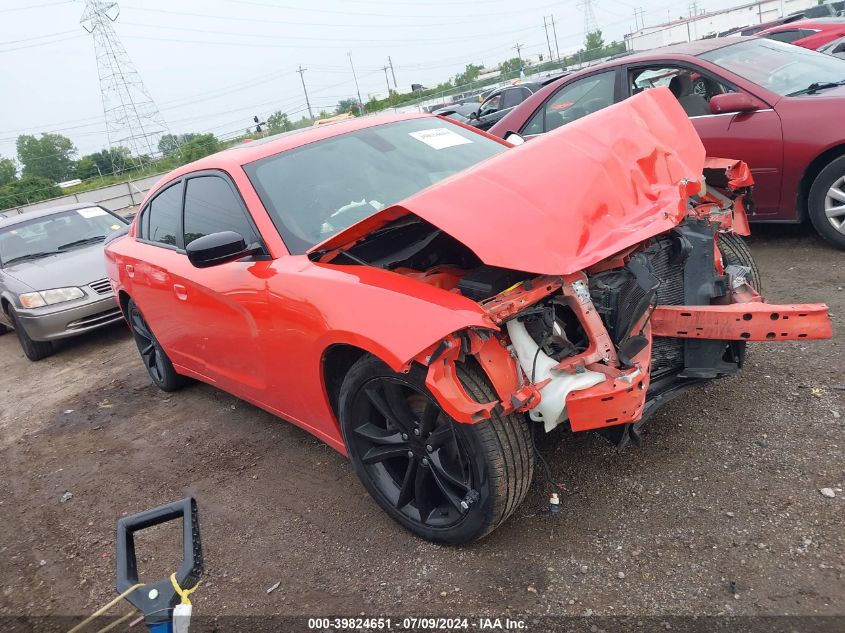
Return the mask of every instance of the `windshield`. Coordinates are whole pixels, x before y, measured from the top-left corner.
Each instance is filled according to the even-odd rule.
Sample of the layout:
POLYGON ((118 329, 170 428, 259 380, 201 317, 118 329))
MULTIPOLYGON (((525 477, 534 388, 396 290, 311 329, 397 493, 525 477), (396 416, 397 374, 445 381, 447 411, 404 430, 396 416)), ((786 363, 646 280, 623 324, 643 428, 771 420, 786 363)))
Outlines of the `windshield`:
POLYGON ((42 216, 0 228, 0 261, 4 265, 18 261, 59 253, 103 241, 106 236, 119 230, 125 226, 125 221, 99 207, 91 207, 42 216))
POLYGON ((424 118, 381 125, 341 135, 268 157, 244 166, 245 170, 291 253, 300 254, 357 222, 439 181, 506 150, 508 146, 440 119, 424 118))
POLYGON ((700 57, 782 96, 796 96, 805 92, 811 84, 821 84, 842 82, 845 78, 845 60, 793 45, 762 38, 755 38, 749 40, 705 53, 700 57))

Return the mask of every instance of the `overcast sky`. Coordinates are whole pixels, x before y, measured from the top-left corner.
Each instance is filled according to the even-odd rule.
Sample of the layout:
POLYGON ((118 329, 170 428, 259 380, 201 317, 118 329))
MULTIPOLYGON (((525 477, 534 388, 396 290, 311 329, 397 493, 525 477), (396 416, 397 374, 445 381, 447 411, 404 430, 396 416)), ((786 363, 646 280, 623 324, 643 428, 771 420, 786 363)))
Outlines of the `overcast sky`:
MULTIPOLYGON (((560 54, 576 49, 583 42, 584 18, 576 0, 309 0, 122 0, 115 30, 173 133, 210 131, 224 137, 245 130, 254 115, 265 116, 279 108, 299 119, 306 107, 297 66, 308 68, 304 75, 314 111, 333 110, 338 101, 356 94, 347 54, 351 50, 363 98, 386 91, 383 67, 391 56, 400 90, 415 82, 431 86, 456 74, 469 62, 492 65, 515 55, 514 44, 524 45, 523 54, 548 53, 542 18, 554 13, 560 54)), ((0 156, 15 157, 14 139, 21 133, 60 132, 73 140, 81 155, 106 147, 106 141, 93 42, 79 24, 84 0, 0 0, 0 156)), ((644 2, 640 0, 594 0, 595 14, 606 40, 620 39, 634 27, 634 7, 645 6, 645 24, 655 24, 688 13, 690 2, 644 2)), ((740 3, 727 0, 710 0, 697 6, 715 9, 740 3)))

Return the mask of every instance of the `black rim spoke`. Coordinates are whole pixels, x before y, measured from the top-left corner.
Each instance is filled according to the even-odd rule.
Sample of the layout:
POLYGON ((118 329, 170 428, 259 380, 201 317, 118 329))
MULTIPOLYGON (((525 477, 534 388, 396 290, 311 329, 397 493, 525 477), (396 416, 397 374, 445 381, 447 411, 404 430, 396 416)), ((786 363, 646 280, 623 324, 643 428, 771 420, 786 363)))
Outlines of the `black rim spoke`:
POLYGON ((462 502, 473 489, 473 475, 468 466, 471 462, 455 425, 430 395, 400 379, 385 376, 370 379, 354 397, 352 409, 358 422, 347 438, 359 458, 367 477, 395 509, 407 518, 425 525, 440 527, 453 525, 461 521, 467 509, 461 507, 462 502))
POLYGON ((400 420, 388 404, 387 400, 375 388, 367 387, 365 392, 370 401, 376 409, 394 428, 398 429, 409 430, 407 423, 400 420))
POLYGON ((141 355, 145 357, 149 355, 150 353, 154 351, 154 346, 152 343, 148 343, 147 346, 140 350, 141 355))
POLYGON ((457 495, 443 476, 437 469, 431 469, 432 477, 445 498, 454 508, 460 511, 461 509, 461 498, 457 495))
POLYGON ((387 445, 404 444, 406 443, 399 431, 389 431, 381 428, 371 423, 367 423, 354 429, 354 433, 366 439, 375 444, 382 445, 387 445))
POLYGON ((409 459, 401 487, 400 486, 399 495, 396 503, 396 507, 401 509, 414 499, 417 479, 419 462, 417 459, 409 459))
POLYGON ((430 499, 430 493, 428 487, 431 477, 428 469, 420 468, 417 472, 415 483, 414 496, 421 523, 428 523, 434 508, 430 499))
POLYGON ((449 484, 465 493, 469 492, 470 486, 464 480, 460 479, 448 470, 441 460, 441 451, 437 451, 429 455, 429 461, 436 479, 441 479, 449 484))
POLYGON ((388 459, 399 457, 407 457, 408 450, 407 447, 399 445, 376 446, 370 449, 363 455, 362 460, 364 464, 372 464, 382 462, 388 459))
POLYGON ((432 447, 432 450, 437 450, 441 447, 448 441, 453 439, 453 432, 450 423, 442 426, 430 434, 427 439, 426 444, 432 447))
POLYGON ((422 437, 427 437, 435 427, 440 412, 440 408, 436 403, 429 401, 426 405, 420 420, 420 432, 422 437))

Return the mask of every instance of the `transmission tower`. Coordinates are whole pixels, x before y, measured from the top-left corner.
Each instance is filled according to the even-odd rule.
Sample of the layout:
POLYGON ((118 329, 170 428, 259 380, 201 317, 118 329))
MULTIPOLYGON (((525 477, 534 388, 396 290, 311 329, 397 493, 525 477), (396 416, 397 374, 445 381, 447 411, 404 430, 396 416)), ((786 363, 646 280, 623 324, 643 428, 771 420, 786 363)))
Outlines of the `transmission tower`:
POLYGON ((85 0, 85 8, 79 23, 93 37, 108 143, 111 149, 126 148, 130 155, 126 156, 124 152, 111 152, 113 173, 120 173, 127 167, 126 163, 131 159, 142 164, 158 152, 158 142, 162 135, 168 133, 168 128, 160 113, 117 35, 113 25, 121 12, 117 2, 105 0, 85 0))
POLYGON ((584 31, 585 37, 588 34, 599 30, 593 6, 594 0, 581 0, 578 6, 584 11, 584 31))

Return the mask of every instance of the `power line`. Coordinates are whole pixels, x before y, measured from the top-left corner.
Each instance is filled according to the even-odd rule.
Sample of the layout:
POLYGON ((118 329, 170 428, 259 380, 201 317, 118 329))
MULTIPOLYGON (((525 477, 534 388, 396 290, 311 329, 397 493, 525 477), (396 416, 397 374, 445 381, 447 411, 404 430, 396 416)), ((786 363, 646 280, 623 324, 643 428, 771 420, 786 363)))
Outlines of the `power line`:
POLYGON ((61 1, 38 4, 25 6, 0 9, 0 13, 14 12, 40 8, 60 5, 67 4, 71 4, 74 0, 61 0, 61 1))

